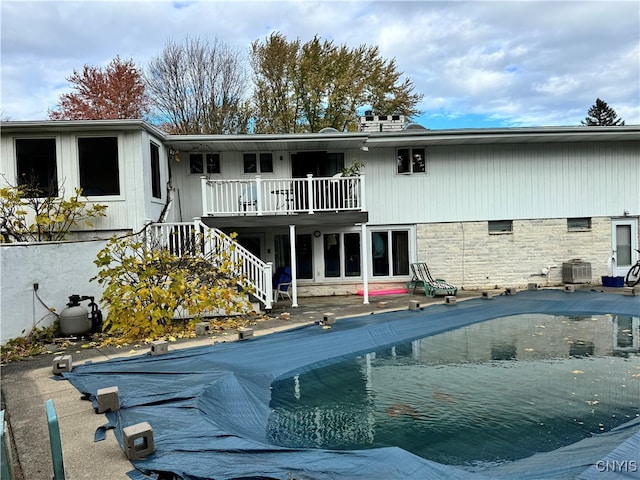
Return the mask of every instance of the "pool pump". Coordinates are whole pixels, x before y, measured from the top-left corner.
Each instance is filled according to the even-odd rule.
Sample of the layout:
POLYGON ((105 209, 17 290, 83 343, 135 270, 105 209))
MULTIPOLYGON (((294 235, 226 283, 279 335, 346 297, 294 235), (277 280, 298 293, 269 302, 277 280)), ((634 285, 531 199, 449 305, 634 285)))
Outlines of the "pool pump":
POLYGON ((75 294, 68 297, 69 301, 66 308, 59 315, 61 333, 66 336, 83 335, 100 331, 102 324, 102 314, 94 300, 94 296, 82 296, 75 294), (79 303, 87 300, 90 301, 87 308, 79 303))

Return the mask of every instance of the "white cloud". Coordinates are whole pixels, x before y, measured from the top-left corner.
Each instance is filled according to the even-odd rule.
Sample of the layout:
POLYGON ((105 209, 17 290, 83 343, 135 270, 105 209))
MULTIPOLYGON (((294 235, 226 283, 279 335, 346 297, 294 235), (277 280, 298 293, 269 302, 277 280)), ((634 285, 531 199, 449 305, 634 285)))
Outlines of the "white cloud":
POLYGON ((411 79, 424 100, 421 106, 426 118, 462 119, 470 114, 500 125, 577 125, 598 96, 608 102, 628 124, 640 124, 640 3, 633 1, 501 1, 311 1, 192 1, 188 2, 148 1, 95 1, 89 2, 4 0, 0 3, 2 56, 2 115, 14 119, 42 119, 57 102, 60 94, 68 88, 65 78, 84 65, 105 65, 116 56, 131 58, 142 67, 161 52, 168 40, 180 41, 188 36, 220 40, 247 53, 251 42, 264 39, 274 30, 306 42, 315 35, 338 43, 378 45, 384 58, 395 58, 398 68, 411 79))
POLYGON ((581 87, 581 83, 579 79, 573 77, 568 75, 562 76, 553 76, 547 79, 542 83, 534 85, 534 89, 539 92, 551 96, 556 97, 565 96, 575 91, 581 87))

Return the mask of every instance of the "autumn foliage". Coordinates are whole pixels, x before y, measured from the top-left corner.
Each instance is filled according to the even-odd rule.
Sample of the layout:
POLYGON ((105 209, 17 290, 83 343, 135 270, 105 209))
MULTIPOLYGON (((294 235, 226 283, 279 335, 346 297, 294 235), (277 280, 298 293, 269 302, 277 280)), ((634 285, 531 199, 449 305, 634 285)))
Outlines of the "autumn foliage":
POLYGON ((64 240, 73 227, 82 224, 93 228, 93 220, 100 217, 105 217, 107 206, 99 204, 90 204, 83 198, 81 189, 76 189, 74 195, 65 198, 64 193, 60 191, 60 196, 44 195, 35 187, 27 185, 0 187, 0 242, 35 242, 58 241, 64 240))
POLYGON ((67 79, 72 85, 75 92, 62 94, 56 110, 49 110, 49 118, 53 120, 88 120, 111 119, 140 119, 148 112, 148 104, 145 92, 144 80, 141 72, 132 60, 123 60, 116 56, 104 69, 92 66, 85 65, 82 72, 75 71, 67 79))
POLYGON ((99 271, 94 279, 104 287, 102 302, 109 310, 103 326, 107 332, 118 335, 124 341, 150 341, 164 337, 170 332, 176 315, 197 320, 216 312, 226 315, 234 313, 247 313, 253 310, 248 298, 253 289, 239 272, 239 266, 234 261, 230 250, 213 250, 205 255, 199 248, 206 239, 199 235, 194 235, 192 247, 186 249, 194 253, 175 254, 158 242, 140 235, 133 235, 122 238, 112 238, 94 261, 99 271))

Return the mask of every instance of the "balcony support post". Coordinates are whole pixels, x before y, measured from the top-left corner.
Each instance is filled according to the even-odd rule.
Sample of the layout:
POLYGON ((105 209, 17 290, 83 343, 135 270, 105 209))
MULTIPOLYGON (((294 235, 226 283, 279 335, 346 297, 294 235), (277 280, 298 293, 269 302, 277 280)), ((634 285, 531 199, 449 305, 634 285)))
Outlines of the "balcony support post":
POLYGON ((363 289, 363 304, 369 304, 369 298, 368 275, 368 259, 370 258, 370 254, 368 248, 367 233, 366 224, 362 222, 361 227, 361 251, 362 267, 363 289))
POLYGON ((290 260, 292 280, 291 289, 292 287, 292 307, 298 307, 297 296, 297 269, 296 260, 297 256, 296 247, 296 229, 294 224, 289 225, 290 249, 290 260))

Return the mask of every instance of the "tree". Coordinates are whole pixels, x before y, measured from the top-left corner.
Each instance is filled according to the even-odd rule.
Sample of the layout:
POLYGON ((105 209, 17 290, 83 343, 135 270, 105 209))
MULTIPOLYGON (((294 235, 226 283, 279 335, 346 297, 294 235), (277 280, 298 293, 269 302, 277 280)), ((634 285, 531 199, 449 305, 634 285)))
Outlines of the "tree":
POLYGON ((132 235, 122 238, 112 238, 94 261, 100 272, 92 279, 105 286, 101 300, 108 308, 108 314, 103 326, 109 332, 119 334, 124 341, 152 340, 166 336, 179 309, 196 318, 208 311, 220 310, 227 314, 238 312, 249 312, 253 309, 247 297, 252 290, 243 277, 237 274, 239 269, 232 259, 231 251, 227 249, 206 255, 199 253, 204 237, 193 235, 191 247, 185 248, 186 254, 175 255, 158 242, 154 242, 140 235, 132 235))
POLYGON ((582 125, 591 126, 624 126, 625 122, 619 118, 615 110, 609 107, 607 103, 599 98, 597 98, 595 103, 588 111, 588 115, 581 123, 582 125))
POLYGON ((264 45, 254 42, 251 46, 251 65, 253 70, 254 82, 255 87, 252 101, 257 114, 254 119, 254 132, 259 133, 295 133, 298 129, 298 120, 300 109, 299 100, 296 96, 295 80, 298 75, 298 53, 300 49, 300 41, 288 42, 284 36, 274 33, 264 45))
POLYGON ((395 60, 382 60, 378 47, 362 45, 356 48, 349 48, 345 45, 336 46, 332 41, 321 41, 317 36, 303 44, 298 40, 290 42, 280 33, 274 33, 263 42, 256 41, 251 44, 251 62, 255 87, 252 99, 254 110, 254 126, 256 133, 279 133, 316 132, 328 126, 340 130, 356 131, 359 126, 359 109, 365 108, 386 114, 401 114, 409 117, 419 113, 416 106, 423 96, 413 92, 414 87, 410 79, 400 80, 402 73, 398 71, 395 60))
POLYGON ((135 65, 133 60, 122 60, 118 56, 103 69, 97 67, 85 65, 82 72, 75 71, 67 79, 77 92, 62 94, 56 110, 48 110, 49 118, 53 120, 88 120, 111 119, 141 119, 148 113, 148 105, 142 73, 135 65))
MULTIPOLYGON (((59 198, 54 195, 43 195, 39 188, 26 184, 15 187, 11 186, 0 188, 0 242, 35 242, 64 240, 72 227, 82 223, 88 226, 92 226, 92 220, 97 217, 104 217, 107 206, 98 204, 88 205, 86 201, 81 199, 81 189, 75 189, 75 195, 68 198, 59 198)), ((62 191, 59 196, 64 197, 62 191)))
POLYGON ((198 39, 186 38, 183 43, 169 42, 162 53, 149 63, 145 76, 148 93, 157 118, 165 130, 175 134, 224 134, 243 133, 247 131, 250 117, 249 105, 246 99, 246 77, 245 66, 239 53, 216 39, 210 44, 198 39))

